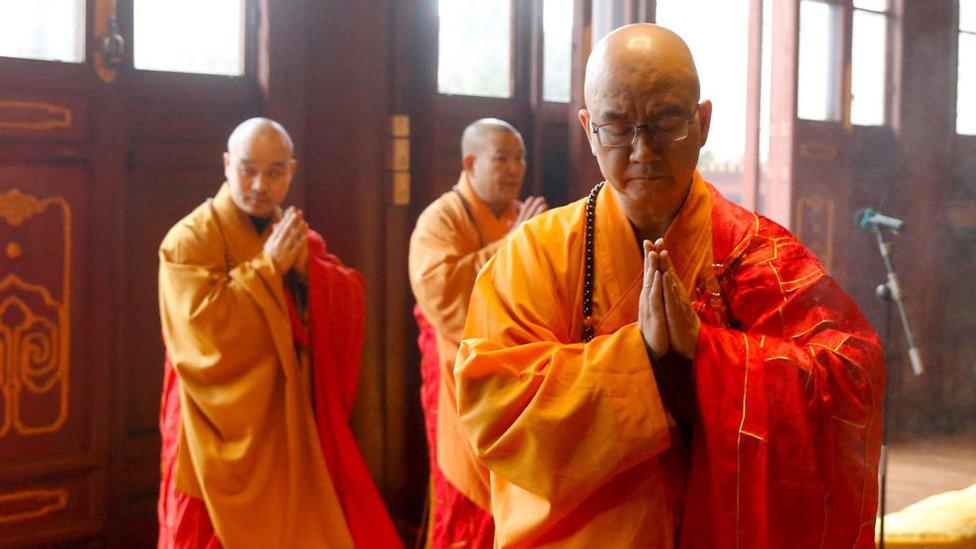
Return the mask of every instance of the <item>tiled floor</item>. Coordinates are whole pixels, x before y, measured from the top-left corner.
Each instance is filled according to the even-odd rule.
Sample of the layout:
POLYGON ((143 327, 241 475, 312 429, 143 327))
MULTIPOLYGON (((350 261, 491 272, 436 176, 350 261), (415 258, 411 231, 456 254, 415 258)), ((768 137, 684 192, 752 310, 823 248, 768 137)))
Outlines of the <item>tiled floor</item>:
POLYGON ((892 442, 888 449, 888 482, 887 513, 897 511, 928 496, 951 490, 956 490, 976 484, 976 435, 936 438, 923 440, 892 442))

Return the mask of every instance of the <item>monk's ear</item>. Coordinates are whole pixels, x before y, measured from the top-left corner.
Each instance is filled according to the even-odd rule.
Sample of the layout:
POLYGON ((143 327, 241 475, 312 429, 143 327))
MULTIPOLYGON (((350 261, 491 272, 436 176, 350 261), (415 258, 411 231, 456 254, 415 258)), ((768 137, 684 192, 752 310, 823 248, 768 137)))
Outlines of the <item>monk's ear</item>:
POLYGON ((473 166, 475 161, 475 155, 471 154, 467 154, 462 159, 462 169, 466 172, 470 172, 473 170, 473 166))
POLYGON ((232 180, 231 179, 231 174, 233 169, 231 164, 232 160, 229 152, 224 152, 222 157, 223 159, 223 163, 225 176, 228 181, 232 180))
POLYGON ((709 132, 712 113, 712 104, 710 100, 705 100, 699 104, 697 116, 699 121, 700 128, 699 147, 703 146, 706 143, 709 132))
POLYGON ((597 151, 596 151, 592 133, 590 127, 590 116, 587 108, 579 109, 578 118, 591 149, 592 154, 596 155, 597 151))

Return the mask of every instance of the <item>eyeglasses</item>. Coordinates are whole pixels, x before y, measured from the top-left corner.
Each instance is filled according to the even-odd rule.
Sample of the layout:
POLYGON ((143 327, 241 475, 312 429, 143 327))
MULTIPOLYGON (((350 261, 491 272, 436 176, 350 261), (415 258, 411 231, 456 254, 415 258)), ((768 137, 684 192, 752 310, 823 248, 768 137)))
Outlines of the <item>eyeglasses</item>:
POLYGON ((592 130, 597 136, 598 141, 601 146, 609 148, 620 148, 633 146, 636 142, 639 131, 643 127, 647 132, 651 142, 660 145, 667 145, 684 139, 688 136, 691 124, 697 109, 689 117, 679 116, 673 116, 662 118, 643 124, 614 123, 599 125, 592 125, 592 130))

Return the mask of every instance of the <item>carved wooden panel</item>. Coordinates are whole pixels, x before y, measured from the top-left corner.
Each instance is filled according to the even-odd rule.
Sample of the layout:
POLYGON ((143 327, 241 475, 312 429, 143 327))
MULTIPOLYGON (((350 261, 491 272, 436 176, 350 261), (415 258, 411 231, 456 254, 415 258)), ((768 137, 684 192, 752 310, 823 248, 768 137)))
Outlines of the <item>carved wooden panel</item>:
POLYGON ((831 269, 834 246, 834 226, 836 222, 836 205, 832 199, 815 195, 807 195, 799 198, 797 202, 795 218, 797 236, 821 261, 829 273, 831 269))
POLYGON ((57 432, 67 419, 68 409, 70 327, 69 323, 71 238, 71 208, 63 197, 57 195, 39 199, 15 187, 0 195, 0 218, 4 222, 0 231, 4 253, 0 268, 0 399, 0 437, 12 434, 26 436, 57 432))
POLYGON ((82 139, 87 137, 89 129, 88 106, 85 102, 77 99, 56 97, 46 98, 19 96, 11 96, 0 94, 0 136, 6 136, 31 139, 82 139))
POLYGON ((103 377, 107 365, 90 362, 90 320, 85 317, 88 286, 87 241, 88 171, 83 164, 52 165, 0 163, 0 543, 12 536, 38 535, 44 538, 52 529, 85 530, 96 527, 101 513, 101 484, 87 473, 100 462, 98 453, 106 435, 104 425, 94 418, 103 415, 109 391, 95 382, 103 377))
POLYGON ((101 506, 102 491, 101 487, 103 483, 100 475, 84 471, 66 471, 56 477, 37 479, 33 478, 0 482, 0 546, 19 546, 40 544, 91 533, 99 528, 100 524, 93 520, 101 506))
POLYGON ((818 122, 799 120, 796 127, 801 136, 796 142, 796 156, 793 170, 791 228, 805 246, 815 253, 828 271, 847 289, 851 279, 850 251, 847 245, 859 230, 854 224, 851 200, 854 185, 852 181, 852 147, 849 134, 843 133, 841 128, 818 122))

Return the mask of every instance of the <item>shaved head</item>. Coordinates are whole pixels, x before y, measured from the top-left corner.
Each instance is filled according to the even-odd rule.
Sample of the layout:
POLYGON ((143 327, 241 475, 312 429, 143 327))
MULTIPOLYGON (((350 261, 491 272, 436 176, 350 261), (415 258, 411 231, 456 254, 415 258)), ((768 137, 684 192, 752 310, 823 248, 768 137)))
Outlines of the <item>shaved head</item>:
POLYGON ((697 71, 690 50, 684 41, 675 32, 660 26, 646 23, 625 26, 615 30, 604 37, 595 45, 588 58, 584 82, 584 96, 587 106, 600 95, 610 82, 630 83, 635 81, 648 83, 656 90, 665 91, 676 89, 693 101, 697 102, 700 94, 700 86, 697 71))
POLYGON ((247 120, 238 125, 229 136, 227 144, 227 151, 231 153, 238 153, 243 145, 249 140, 260 137, 265 138, 269 137, 280 139, 285 145, 292 155, 294 152, 294 146, 291 137, 282 125, 275 121, 267 118, 260 117, 256 117, 247 120))
POLYGON ((517 137, 519 141, 524 143, 521 135, 515 127, 506 121, 494 118, 482 118, 468 125, 463 132, 461 141, 462 155, 464 157, 474 154, 478 154, 483 148, 487 136, 494 133, 503 132, 507 132, 517 137))
POLYGON ((251 216, 262 218, 270 218, 285 198, 291 183, 297 164, 293 157, 295 147, 288 133, 278 122, 265 118, 252 118, 238 125, 228 138, 227 149, 223 156, 224 169, 232 199, 241 211, 251 216))
POLYGON ((496 216, 508 210, 517 199, 521 190, 526 168, 524 143, 518 130, 508 122, 493 118, 483 118, 468 125, 464 131, 461 139, 462 153, 462 167, 469 183, 477 196, 486 203, 496 216))
POLYGON ((653 240, 663 235, 691 188, 700 150, 707 138, 712 109, 711 101, 700 101, 699 79, 692 55, 686 43, 671 30, 652 24, 636 24, 618 28, 597 42, 588 58, 584 82, 585 107, 579 111, 579 119, 605 179, 614 190, 626 215, 642 235, 653 240))

